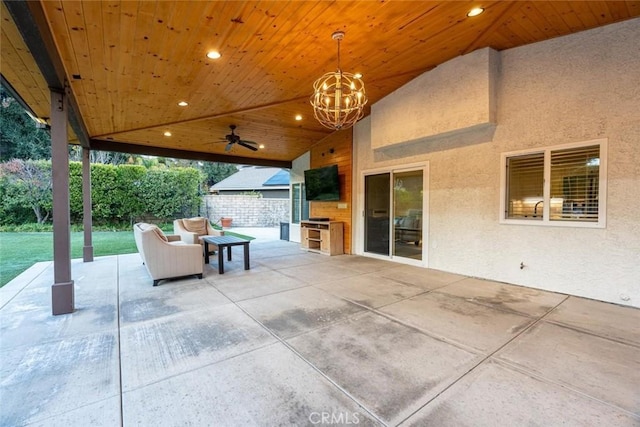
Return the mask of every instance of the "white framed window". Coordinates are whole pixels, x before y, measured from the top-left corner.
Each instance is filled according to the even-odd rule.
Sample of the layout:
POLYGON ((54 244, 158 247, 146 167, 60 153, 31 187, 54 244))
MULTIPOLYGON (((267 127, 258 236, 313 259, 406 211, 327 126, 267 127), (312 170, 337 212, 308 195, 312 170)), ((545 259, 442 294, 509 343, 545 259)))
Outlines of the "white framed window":
POLYGON ((606 223, 606 139, 588 141, 561 145, 539 149, 505 153, 501 154, 501 190, 500 223, 515 224, 604 228, 606 223))

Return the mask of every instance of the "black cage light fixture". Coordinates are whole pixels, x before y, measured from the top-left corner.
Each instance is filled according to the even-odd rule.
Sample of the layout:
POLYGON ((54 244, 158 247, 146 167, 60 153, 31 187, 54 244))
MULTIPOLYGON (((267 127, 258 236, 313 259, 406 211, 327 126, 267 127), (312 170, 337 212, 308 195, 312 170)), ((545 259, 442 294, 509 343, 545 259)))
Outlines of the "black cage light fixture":
POLYGON ((338 42, 338 69, 334 72, 328 72, 314 82, 314 92, 311 96, 310 102, 314 109, 314 116, 325 127, 335 130, 345 129, 351 127, 364 115, 363 108, 367 101, 364 85, 360 74, 353 74, 342 71, 340 67, 340 43, 346 33, 340 31, 332 33, 332 38, 338 42))

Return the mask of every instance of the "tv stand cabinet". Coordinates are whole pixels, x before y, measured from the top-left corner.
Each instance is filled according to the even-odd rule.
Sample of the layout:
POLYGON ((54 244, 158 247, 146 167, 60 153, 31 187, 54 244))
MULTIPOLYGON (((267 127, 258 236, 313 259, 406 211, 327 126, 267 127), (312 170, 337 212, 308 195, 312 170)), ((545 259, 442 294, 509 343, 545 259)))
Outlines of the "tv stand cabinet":
POLYGON ((301 221, 300 225, 301 229, 301 241, 302 249, 326 255, 339 255, 344 253, 343 246, 343 223, 335 221, 301 221))

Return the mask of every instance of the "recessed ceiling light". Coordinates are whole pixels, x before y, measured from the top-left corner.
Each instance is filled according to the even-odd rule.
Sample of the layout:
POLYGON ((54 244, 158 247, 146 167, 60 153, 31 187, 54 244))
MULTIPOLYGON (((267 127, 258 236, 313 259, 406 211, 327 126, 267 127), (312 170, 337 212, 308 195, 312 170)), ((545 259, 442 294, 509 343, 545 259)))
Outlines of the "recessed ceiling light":
POLYGON ((166 131, 163 133, 165 137, 169 137, 173 135, 172 134, 170 131, 166 131))
POLYGON ((363 77, 364 76, 360 73, 355 73, 354 76, 354 78, 359 79, 363 77))
POLYGON ((209 51, 206 56, 211 59, 218 59, 222 56, 221 55, 219 52, 215 51, 209 51))
POLYGON ((264 149, 265 148, 264 144, 260 144, 259 147, 260 149, 264 149))
POLYGON ((185 107, 189 105, 186 101, 180 101, 179 103, 178 101, 178 106, 185 107))
POLYGON ((469 17, 474 17, 479 15, 484 12, 484 8, 477 7, 472 9, 467 13, 468 18, 469 17))
POLYGON ((295 116, 295 120, 297 121, 301 121, 303 117, 301 117, 303 116, 299 114, 295 116))

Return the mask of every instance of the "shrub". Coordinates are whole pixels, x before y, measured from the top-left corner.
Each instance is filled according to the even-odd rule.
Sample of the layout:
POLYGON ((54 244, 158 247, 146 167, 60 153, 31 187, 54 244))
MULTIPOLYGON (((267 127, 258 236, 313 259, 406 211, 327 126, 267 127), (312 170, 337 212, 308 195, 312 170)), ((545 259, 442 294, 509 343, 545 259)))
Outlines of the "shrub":
POLYGON ((193 168, 174 168, 170 169, 150 169, 144 176, 140 183, 140 197, 145 206, 146 214, 161 218, 170 218, 192 216, 197 214, 201 199, 199 185, 203 178, 200 172, 193 168))
MULTIPOLYGON (((193 168, 147 169, 143 166, 127 165, 91 164, 92 195, 92 218, 95 226, 121 224, 130 226, 135 219, 144 216, 165 219, 170 219, 180 216, 193 216, 197 215, 201 200, 200 187, 203 177, 200 171, 193 168)), ((39 219, 46 218, 51 209, 51 199, 50 178, 48 182, 49 188, 42 196, 40 204, 36 205, 27 197, 29 186, 16 180, 11 172, 13 166, 6 162, 2 166, 0 177, 0 225, 34 223, 34 213, 40 212, 39 219)), ((69 162, 70 209, 71 223, 81 224, 83 219, 82 166, 81 162, 69 162)), ((50 177, 51 167, 50 161, 32 162, 50 177)))

